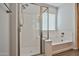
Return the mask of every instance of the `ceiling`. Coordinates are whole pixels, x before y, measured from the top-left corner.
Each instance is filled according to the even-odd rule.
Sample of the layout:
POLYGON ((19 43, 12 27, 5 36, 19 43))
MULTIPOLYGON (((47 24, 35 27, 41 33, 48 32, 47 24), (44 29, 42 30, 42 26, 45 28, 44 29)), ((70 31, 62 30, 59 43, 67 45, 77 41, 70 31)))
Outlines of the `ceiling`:
POLYGON ((59 7, 63 4, 65 3, 47 3, 50 5, 57 7, 59 7))
MULTIPOLYGON (((36 15, 40 14, 40 6, 35 5, 31 4, 28 4, 28 6, 24 6, 27 8, 23 9, 24 14, 25 12, 29 15, 30 14, 36 15)), ((58 7, 62 5, 64 3, 48 3, 47 6, 48 4, 53 6, 55 7, 58 7)), ((45 7, 44 6, 42 11, 43 11, 48 8, 45 7)), ((51 11, 51 10, 55 11, 55 9, 50 9, 52 8, 48 9, 51 11)), ((41 4, 39 5, 43 5, 45 4, 41 4)))

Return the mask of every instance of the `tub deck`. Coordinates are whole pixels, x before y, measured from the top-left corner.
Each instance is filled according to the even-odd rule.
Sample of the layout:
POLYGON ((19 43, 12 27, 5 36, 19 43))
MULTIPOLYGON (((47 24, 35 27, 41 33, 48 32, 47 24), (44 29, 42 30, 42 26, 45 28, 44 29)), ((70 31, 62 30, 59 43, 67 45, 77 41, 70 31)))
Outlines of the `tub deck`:
POLYGON ((52 43, 52 41, 50 40, 46 40, 45 43, 45 55, 49 56, 54 55, 58 53, 59 53, 72 49, 72 41, 65 41, 58 43, 52 43))

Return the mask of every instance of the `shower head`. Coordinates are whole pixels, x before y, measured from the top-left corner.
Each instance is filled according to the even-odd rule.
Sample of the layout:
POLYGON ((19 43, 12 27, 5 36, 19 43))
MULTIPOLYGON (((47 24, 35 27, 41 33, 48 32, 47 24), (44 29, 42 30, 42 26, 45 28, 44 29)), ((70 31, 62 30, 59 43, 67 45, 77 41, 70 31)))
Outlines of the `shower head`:
POLYGON ((26 9, 26 7, 30 6, 27 4, 22 4, 22 8, 25 9, 26 9))
POLYGON ((24 5, 28 7, 30 5, 26 4, 24 5))

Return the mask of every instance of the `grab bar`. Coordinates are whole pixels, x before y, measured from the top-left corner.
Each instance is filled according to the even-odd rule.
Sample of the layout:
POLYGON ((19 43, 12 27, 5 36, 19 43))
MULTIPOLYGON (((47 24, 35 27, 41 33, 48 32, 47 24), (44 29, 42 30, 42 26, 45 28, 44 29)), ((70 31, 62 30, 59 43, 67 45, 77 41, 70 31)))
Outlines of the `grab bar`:
POLYGON ((12 13, 11 9, 8 7, 6 3, 4 3, 5 7, 7 7, 8 10, 5 12, 9 13, 12 13))

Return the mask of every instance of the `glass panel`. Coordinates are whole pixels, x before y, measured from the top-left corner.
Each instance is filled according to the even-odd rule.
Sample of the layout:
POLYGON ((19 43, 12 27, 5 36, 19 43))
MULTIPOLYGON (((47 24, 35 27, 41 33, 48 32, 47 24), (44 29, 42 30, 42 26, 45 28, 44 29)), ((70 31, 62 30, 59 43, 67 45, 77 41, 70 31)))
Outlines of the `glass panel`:
POLYGON ((35 5, 31 4, 26 4, 28 5, 25 4, 23 4, 21 5, 25 7, 23 8, 22 9, 22 13, 21 11, 22 16, 21 17, 23 16, 22 21, 23 19, 23 26, 21 32, 21 40, 20 38, 21 42, 20 40, 21 44, 21 49, 20 47, 21 55, 25 56, 24 55, 26 56, 29 55, 35 55, 40 53, 40 36, 39 33, 40 33, 39 29, 40 31, 39 26, 39 22, 40 10, 40 6, 35 5))
POLYGON ((54 14, 49 13, 49 30, 56 30, 56 15, 54 14))
POLYGON ((56 19, 57 15, 56 14, 57 11, 56 8, 49 8, 49 39, 53 41, 55 40, 56 34, 56 30, 55 32, 56 28, 56 24, 57 26, 56 19))
POLYGON ((48 17, 47 12, 46 10, 42 15, 42 29, 43 31, 47 31, 47 15, 48 17))
POLYGON ((44 9, 41 10, 43 10, 42 15, 42 52, 45 53, 45 42, 43 42, 47 39, 47 35, 48 25, 47 20, 48 22, 48 11, 47 13, 48 10, 45 6, 44 9))
POLYGON ((48 18, 47 17, 48 15, 47 10, 49 9, 45 9, 42 14, 42 39, 45 39, 43 40, 47 39, 47 22, 48 18))

